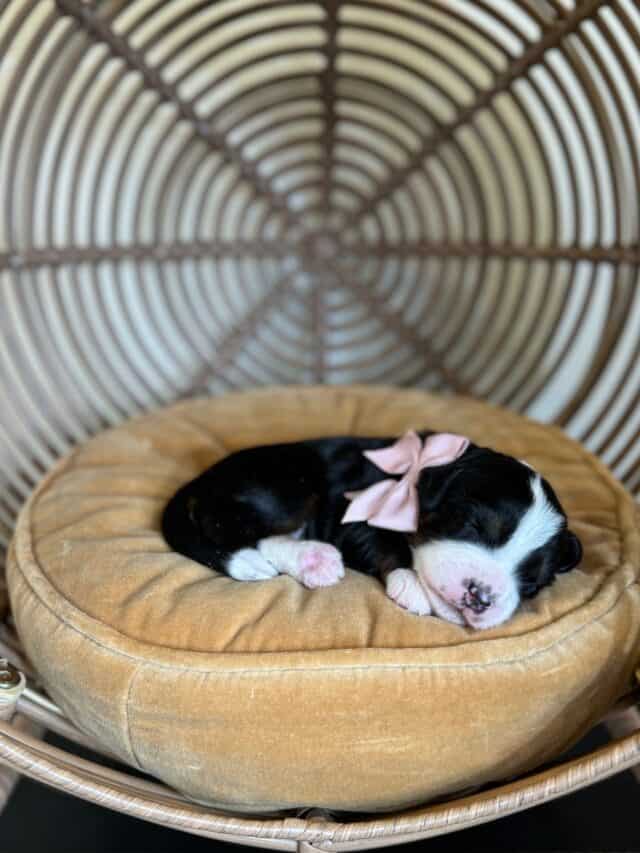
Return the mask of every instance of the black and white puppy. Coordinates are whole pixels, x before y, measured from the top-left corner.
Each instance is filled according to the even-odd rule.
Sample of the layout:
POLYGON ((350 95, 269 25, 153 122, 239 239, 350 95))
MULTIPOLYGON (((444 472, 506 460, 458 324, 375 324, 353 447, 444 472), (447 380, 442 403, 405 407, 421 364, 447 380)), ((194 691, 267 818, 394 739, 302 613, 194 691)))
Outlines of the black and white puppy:
MULTIPOLYGON (((417 483, 418 513, 417 531, 408 533, 374 527, 363 521, 345 524, 341 521, 349 504, 344 492, 363 490, 388 477, 362 453, 390 446, 394 438, 336 437, 244 449, 226 457, 180 489, 168 503, 161 522, 164 536, 172 549, 241 581, 263 580, 285 572, 311 588, 336 584, 344 574, 344 565, 380 578, 392 599, 413 613, 435 615, 476 628, 488 628, 507 620, 521 602, 579 563, 582 551, 579 539, 568 529, 566 516, 550 484, 525 463, 492 450, 471 444, 455 461, 421 470, 417 483)), ((425 430, 419 437, 433 435, 425 430)))

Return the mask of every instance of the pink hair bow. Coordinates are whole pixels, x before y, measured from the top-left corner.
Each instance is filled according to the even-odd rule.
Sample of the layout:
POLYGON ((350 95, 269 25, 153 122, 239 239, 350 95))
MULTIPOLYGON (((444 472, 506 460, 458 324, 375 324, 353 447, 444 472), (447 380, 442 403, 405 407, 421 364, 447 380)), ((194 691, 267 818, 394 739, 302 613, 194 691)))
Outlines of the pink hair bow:
POLYGON ((399 480, 385 479, 360 492, 346 492, 345 496, 351 501, 341 523, 365 521, 372 526, 400 531, 417 531, 419 502, 416 487, 420 472, 425 468, 450 463, 462 455, 469 445, 469 439, 458 435, 442 433, 429 436, 423 444, 417 433, 411 430, 391 446, 375 451, 364 451, 364 455, 385 473, 405 475, 399 480))

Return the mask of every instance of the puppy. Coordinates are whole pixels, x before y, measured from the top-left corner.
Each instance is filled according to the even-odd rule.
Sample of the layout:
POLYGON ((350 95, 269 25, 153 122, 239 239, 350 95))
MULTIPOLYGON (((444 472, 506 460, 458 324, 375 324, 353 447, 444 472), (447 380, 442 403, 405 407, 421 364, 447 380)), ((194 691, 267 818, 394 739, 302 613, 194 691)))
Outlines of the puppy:
POLYGON ((174 550, 240 581, 263 580, 285 572, 311 589, 337 583, 344 576, 344 565, 381 579, 394 602, 416 614, 434 614, 450 621, 480 629, 492 627, 511 617, 519 603, 553 582, 555 575, 577 566, 583 552, 579 541, 568 529, 566 516, 550 484, 525 463, 451 434, 409 432, 401 439, 337 437, 245 449, 226 457, 180 489, 168 503, 161 522, 165 539, 174 550))

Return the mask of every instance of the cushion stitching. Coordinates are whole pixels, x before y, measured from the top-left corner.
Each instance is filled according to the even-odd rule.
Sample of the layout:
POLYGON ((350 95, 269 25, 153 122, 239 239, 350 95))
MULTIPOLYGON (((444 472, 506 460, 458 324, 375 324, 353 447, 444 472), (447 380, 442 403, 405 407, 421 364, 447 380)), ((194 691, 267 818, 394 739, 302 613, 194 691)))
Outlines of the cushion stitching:
POLYGON ((130 703, 133 686, 138 674, 144 665, 142 661, 138 661, 131 675, 129 682, 123 707, 124 713, 124 719, 125 723, 123 732, 127 747, 130 757, 134 764, 139 770, 143 771, 144 769, 137 756, 133 743, 131 731, 130 712, 130 703))

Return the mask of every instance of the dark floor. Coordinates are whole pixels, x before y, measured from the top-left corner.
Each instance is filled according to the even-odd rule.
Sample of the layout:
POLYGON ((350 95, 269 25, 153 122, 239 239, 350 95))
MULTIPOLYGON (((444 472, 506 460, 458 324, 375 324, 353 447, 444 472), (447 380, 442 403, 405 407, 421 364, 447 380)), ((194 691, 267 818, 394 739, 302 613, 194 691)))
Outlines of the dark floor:
MULTIPOLYGON (((410 852, 423 848, 431 853, 457 853, 461 851, 545 851, 585 852, 590 851, 640 851, 640 785, 630 773, 624 773, 570 796, 504 819, 469 830, 404 846, 400 849, 410 852)), ((217 850, 231 853, 250 848, 216 842, 168 830, 127 817, 66 796, 24 779, 16 790, 6 810, 0 817, 0 853, 143 853, 192 853, 217 850)), ((605 741, 606 735, 603 730, 596 730, 577 750, 583 751, 605 741)))

